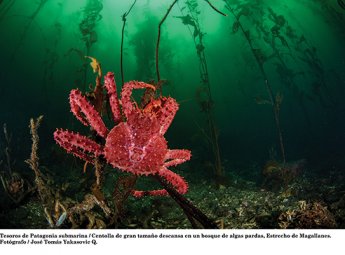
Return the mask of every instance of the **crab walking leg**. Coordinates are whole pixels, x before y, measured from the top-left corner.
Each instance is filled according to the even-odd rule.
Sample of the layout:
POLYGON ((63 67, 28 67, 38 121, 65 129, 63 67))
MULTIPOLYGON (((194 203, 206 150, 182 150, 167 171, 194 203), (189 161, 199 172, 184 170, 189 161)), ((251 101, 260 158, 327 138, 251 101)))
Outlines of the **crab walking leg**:
POLYGON ((98 113, 94 108, 81 93, 79 90, 75 89, 70 92, 70 104, 72 113, 74 114, 76 118, 86 126, 90 125, 97 133, 99 135, 104 138, 108 134, 108 130, 105 125, 103 121, 98 113))
POLYGON ((113 115, 113 119, 116 125, 117 124, 121 121, 121 114, 119 102, 117 93, 116 89, 116 85, 114 77, 114 73, 110 72, 108 72, 106 76, 104 78, 104 85, 106 88, 108 93, 111 110, 113 115))
POLYGON ((121 103, 123 112, 127 119, 134 108, 133 104, 131 100, 132 90, 135 89, 151 88, 151 89, 155 90, 155 88, 153 85, 142 82, 136 81, 131 81, 124 84, 121 94, 121 103))
POLYGON ((161 108, 156 114, 161 127, 160 130, 160 134, 164 135, 170 126, 174 118, 176 113, 178 110, 179 106, 175 99, 169 97, 167 98, 163 98, 161 99, 162 103, 162 107, 161 108))
MULTIPOLYGON (((175 188, 177 192, 181 194, 185 194, 186 193, 188 189, 188 185, 186 181, 179 175, 171 171, 164 167, 159 171, 158 175, 165 179, 165 180, 175 188)), ((164 189, 159 189, 161 190, 144 191, 134 190, 132 191, 132 195, 138 198, 145 196, 165 196, 169 195, 167 191, 164 189)))
POLYGON ((102 146, 90 139, 77 133, 71 132, 66 130, 58 129, 54 132, 54 137, 55 141, 69 153, 73 154, 78 157, 90 163, 93 163, 94 157, 101 155, 103 150, 102 146), (88 154, 84 152, 90 153, 88 154))
POLYGON ((164 165, 166 167, 175 166, 184 162, 190 160, 191 156, 191 151, 182 149, 176 149, 174 150, 168 150, 168 151, 165 157, 165 161, 166 160, 172 159, 170 161, 166 161, 164 165))

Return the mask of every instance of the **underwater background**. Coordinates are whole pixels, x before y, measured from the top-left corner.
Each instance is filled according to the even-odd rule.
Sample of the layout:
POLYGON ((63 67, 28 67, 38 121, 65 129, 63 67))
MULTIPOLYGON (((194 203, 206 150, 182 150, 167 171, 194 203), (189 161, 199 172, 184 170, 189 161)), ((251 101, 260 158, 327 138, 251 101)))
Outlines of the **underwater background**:
MULTIPOLYGON (((103 183, 94 190, 95 176, 92 165, 70 155, 56 144, 53 134, 57 127, 77 131, 86 136, 92 136, 89 127, 83 127, 70 111, 68 95, 72 89, 78 88, 84 93, 92 91, 97 75, 93 71, 88 56, 97 60, 103 73, 114 72, 119 93, 123 82, 136 80, 158 85, 158 80, 163 81, 158 94, 175 98, 179 104, 179 109, 165 137, 171 149, 189 149, 192 153, 191 160, 170 169, 183 177, 189 184, 189 190, 185 196, 220 228, 345 228, 345 222, 345 38, 345 1, 307 0, 183 0, 175 1, 145 0, 130 1, 126 0, 1 0, 0 5, 0 60, 0 118, 3 129, 0 136, 1 163, 0 212, 0 228, 178 228, 209 227, 196 218, 197 223, 191 223, 185 208, 167 197, 146 197, 137 199, 125 195, 117 202, 115 189, 124 174, 108 165, 104 166, 103 183), (38 153, 41 176, 30 169, 25 160, 30 158, 32 147, 29 120, 44 114, 38 133, 39 137, 38 153), (157 78, 157 50, 159 50, 159 77, 157 78), (94 203, 87 199, 94 195, 94 203), (160 23, 159 45, 157 44, 160 23), (49 198, 42 196, 45 191, 49 198)), ((160 184, 140 175, 135 181, 144 189, 157 188, 160 184)), ((110 130, 114 124, 104 113, 103 118, 110 130)), ((133 96, 140 102, 140 91, 133 96)))

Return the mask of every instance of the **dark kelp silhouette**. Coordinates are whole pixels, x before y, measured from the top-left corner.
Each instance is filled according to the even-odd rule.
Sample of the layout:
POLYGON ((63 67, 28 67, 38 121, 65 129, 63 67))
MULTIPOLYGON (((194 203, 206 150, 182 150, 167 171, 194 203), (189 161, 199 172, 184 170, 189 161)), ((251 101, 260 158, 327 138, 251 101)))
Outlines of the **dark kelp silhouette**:
POLYGON ((122 16, 122 20, 123 24, 121 32, 121 40, 120 57, 120 62, 121 78, 122 86, 124 83, 124 77, 123 60, 123 55, 124 39, 125 27, 127 19, 127 17, 130 13, 134 6, 136 2, 136 0, 134 0, 134 1, 127 12, 125 12, 122 16))
MULTIPOLYGON (((203 41, 205 33, 203 32, 198 19, 200 12, 198 9, 198 2, 193 0, 185 1, 186 7, 180 7, 180 12, 184 15, 180 16, 175 16, 175 18, 181 19, 182 23, 193 29, 193 33, 190 29, 194 43, 199 62, 199 69, 201 81, 201 84, 197 91, 197 99, 202 112, 206 114, 207 128, 207 132, 204 132, 210 145, 212 153, 214 157, 214 168, 216 181, 219 185, 224 179, 223 167, 221 160, 219 144, 219 136, 214 117, 214 102, 212 98, 211 87, 208 70, 208 65, 205 53, 205 46, 203 41), (182 12, 188 12, 185 14, 182 12)), ((220 11, 208 1, 206 1, 216 12, 226 17, 226 15, 220 11)))
MULTIPOLYGON (((263 77, 264 85, 267 91, 269 97, 267 101, 272 107, 275 122, 278 135, 280 151, 281 153, 281 159, 285 164, 286 158, 285 153, 285 149, 280 121, 280 108, 282 101, 282 97, 280 93, 275 94, 272 87, 268 76, 264 68, 264 62, 266 61, 266 57, 263 53, 261 49, 257 48, 253 45, 252 39, 250 33, 250 31, 245 29, 240 19, 242 15, 247 15, 246 12, 249 13, 249 9, 243 9, 238 13, 236 15, 234 8, 231 6, 229 1, 225 0, 226 8, 228 9, 235 19, 235 21, 232 30, 235 34, 237 31, 241 31, 245 39, 248 44, 258 66, 261 73, 263 77)), ((279 34, 276 27, 275 33, 279 34)), ((285 22, 281 18, 281 23, 285 22)))

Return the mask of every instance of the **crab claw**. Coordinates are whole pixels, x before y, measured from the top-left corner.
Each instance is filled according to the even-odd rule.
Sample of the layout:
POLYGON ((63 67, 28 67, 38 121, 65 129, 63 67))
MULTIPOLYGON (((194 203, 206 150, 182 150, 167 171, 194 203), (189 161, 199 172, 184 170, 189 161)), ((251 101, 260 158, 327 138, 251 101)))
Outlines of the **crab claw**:
POLYGON ((136 81, 131 81, 124 84, 121 94, 121 100, 122 108, 124 115, 125 115, 127 119, 129 115, 133 110, 134 108, 134 106, 131 100, 132 90, 135 89, 142 89, 147 88, 155 90, 156 89, 153 85, 142 82, 136 81))

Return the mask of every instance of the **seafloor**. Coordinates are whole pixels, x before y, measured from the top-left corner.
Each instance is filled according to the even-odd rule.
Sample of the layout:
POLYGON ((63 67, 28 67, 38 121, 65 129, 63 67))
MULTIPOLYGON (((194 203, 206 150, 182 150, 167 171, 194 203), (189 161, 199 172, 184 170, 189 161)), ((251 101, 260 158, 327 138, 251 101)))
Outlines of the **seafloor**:
MULTIPOLYGON (((195 178, 194 174, 182 171, 189 183, 189 190, 186 196, 191 202, 211 219, 215 221, 219 228, 228 229, 249 229, 296 228, 300 229, 345 228, 345 175, 335 169, 329 174, 322 176, 314 176, 308 175, 308 164, 306 164, 300 176, 284 187, 262 186, 262 181, 253 181, 243 176, 243 172, 260 173, 261 168, 255 165, 248 167, 246 171, 242 171, 242 176, 233 174, 226 175, 221 183, 213 181, 211 177, 206 175, 202 177, 195 178)), ((79 225, 74 225, 67 219, 58 228, 110 228, 141 229, 189 229, 193 227, 182 210, 171 197, 146 197, 139 199, 129 197, 124 203, 124 208, 117 223, 111 222, 97 206, 85 211, 84 219, 79 219, 79 225)), ((36 191, 18 205, 12 204, 11 208, 1 209, 0 220, 0 228, 56 228, 56 226, 50 226, 45 214, 42 203, 36 191)), ((70 176, 68 180, 60 186, 62 194, 60 198, 62 204, 68 205, 70 199, 66 196, 73 196, 77 200, 82 200, 83 193, 88 191, 79 188, 84 185, 88 177, 85 173, 83 178, 70 176)), ((105 196, 111 196, 110 192, 104 191, 105 196)), ((52 187, 57 185, 49 182, 52 187)), ((111 178, 112 174, 106 177, 111 178)))

